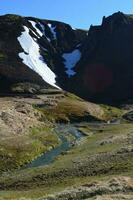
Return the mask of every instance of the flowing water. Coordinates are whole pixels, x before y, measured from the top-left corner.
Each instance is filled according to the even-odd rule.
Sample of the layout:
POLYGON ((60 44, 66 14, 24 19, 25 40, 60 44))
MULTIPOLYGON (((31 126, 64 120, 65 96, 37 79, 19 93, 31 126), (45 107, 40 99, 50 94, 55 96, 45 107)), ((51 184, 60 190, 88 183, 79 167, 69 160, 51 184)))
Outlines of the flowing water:
POLYGON ((58 156, 64 152, 68 150, 72 147, 72 143, 75 143, 81 139, 84 135, 73 126, 70 124, 68 125, 57 125, 56 129, 55 130, 57 135, 60 139, 61 142, 60 145, 53 149, 45 153, 30 163, 25 166, 24 168, 29 168, 42 166, 47 165, 53 162, 57 156, 58 156), (71 139, 67 139, 71 137, 73 139, 69 140, 71 139))

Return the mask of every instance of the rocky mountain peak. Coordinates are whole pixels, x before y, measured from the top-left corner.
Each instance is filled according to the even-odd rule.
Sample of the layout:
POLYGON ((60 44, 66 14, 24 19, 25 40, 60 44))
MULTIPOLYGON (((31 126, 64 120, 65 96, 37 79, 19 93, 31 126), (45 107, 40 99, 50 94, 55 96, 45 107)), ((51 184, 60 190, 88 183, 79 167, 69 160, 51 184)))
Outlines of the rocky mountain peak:
POLYGON ((97 26, 91 26, 88 32, 86 30, 76 29, 72 28, 69 24, 50 20, 46 20, 30 17, 23 17, 9 14, 0 17, 0 92, 14 92, 17 84, 17 93, 18 91, 18 85, 22 85, 26 84, 31 85, 32 90, 28 89, 28 92, 33 91, 39 93, 44 88, 51 88, 55 87, 59 89, 70 91, 88 100, 104 102, 114 102, 133 97, 132 87, 133 85, 133 68, 132 70, 133 62, 132 56, 133 48, 133 19, 132 15, 126 15, 120 12, 118 12, 106 18, 104 17, 101 25, 97 26), (38 86, 33 89, 34 84, 38 86))
POLYGON ((127 16, 121 12, 116 12, 118 13, 115 13, 112 15, 106 18, 105 16, 103 17, 102 26, 104 27, 108 25, 110 25, 114 26, 115 25, 118 29, 118 26, 125 24, 127 24, 129 21, 127 16))

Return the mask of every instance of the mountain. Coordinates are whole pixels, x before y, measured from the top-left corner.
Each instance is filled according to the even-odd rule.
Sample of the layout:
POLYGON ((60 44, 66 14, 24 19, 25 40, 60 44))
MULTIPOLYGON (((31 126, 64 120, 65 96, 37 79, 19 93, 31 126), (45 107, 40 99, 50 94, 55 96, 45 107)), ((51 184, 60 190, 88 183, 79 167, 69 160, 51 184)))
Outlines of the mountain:
POLYGON ((61 83, 67 79, 67 75, 65 72, 63 54, 65 57, 65 53, 70 51, 74 49, 79 43, 83 41, 86 36, 86 32, 81 30, 73 30, 69 25, 62 23, 54 21, 44 20, 28 17, 24 18, 19 16, 13 15, 6 15, 0 17, 0 68, 1 82, 4 84, 1 84, 1 91, 4 90, 9 92, 12 88, 14 84, 19 83, 31 83, 38 84, 38 87, 41 86, 44 88, 50 87, 61 88, 63 87, 61 83))
POLYGON ((133 59, 132 55, 133 49, 133 15, 126 15, 120 12, 118 12, 106 18, 104 17, 101 25, 97 26, 91 26, 89 30, 73 29, 70 25, 60 22, 29 17, 23 17, 15 15, 5 15, 0 17, 0 93, 41 93, 47 88, 52 88, 65 90, 76 94, 85 99, 98 102, 113 103, 128 99, 133 97, 133 59))
POLYGON ((133 200, 133 102, 133 94, 132 90, 133 84, 133 60, 132 56, 133 50, 133 16, 118 12, 107 18, 103 17, 101 26, 91 26, 89 30, 74 29, 70 25, 60 22, 48 20, 44 20, 31 17, 23 17, 15 15, 6 15, 0 17, 0 199, 20 200, 24 199, 39 200, 79 200, 86 199, 90 200, 94 199, 101 200, 109 199, 116 200, 133 200))

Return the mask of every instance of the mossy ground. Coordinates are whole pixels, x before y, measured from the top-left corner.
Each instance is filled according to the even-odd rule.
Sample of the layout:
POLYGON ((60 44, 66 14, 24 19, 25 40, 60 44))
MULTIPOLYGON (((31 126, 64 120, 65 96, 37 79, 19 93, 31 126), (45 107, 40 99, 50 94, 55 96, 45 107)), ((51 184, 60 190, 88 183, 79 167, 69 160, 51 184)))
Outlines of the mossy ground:
POLYGON ((29 162, 34 159, 42 153, 46 152, 47 151, 51 148, 54 148, 57 144, 58 146, 59 142, 58 138, 54 132, 52 127, 47 125, 44 127, 45 126, 39 127, 35 127, 31 128, 27 134, 23 135, 18 135, 5 138, 4 137, 1 141, 0 139, 0 158, 1 156, 0 163, 0 172, 15 169, 13 168, 18 168, 24 164, 29 162))
POLYGON ((37 200, 37 198, 50 194, 64 190, 66 187, 77 186, 95 181, 103 180, 107 180, 111 177, 124 176, 133 176, 133 158, 131 148, 133 124, 129 123, 115 124, 98 123, 94 119, 99 119, 107 121, 113 119, 121 118, 123 111, 117 108, 103 105, 97 105, 86 102, 79 98, 71 94, 67 94, 65 97, 58 101, 56 106, 47 107, 45 104, 40 107, 36 104, 33 105, 33 109, 37 109, 41 114, 40 120, 46 125, 32 128, 25 134, 19 135, 13 135, 12 137, 8 137, 0 141, 0 157, 1 155, 0 166, 1 172, 4 170, 5 172, 1 174, 0 183, 0 199, 17 199, 24 197, 28 200, 28 198, 37 200), (86 136, 80 141, 69 151, 57 157, 57 159, 53 163, 48 166, 44 166, 35 168, 16 170, 13 168, 18 168, 25 163, 32 160, 43 152, 45 152, 59 144, 59 141, 56 134, 54 134, 55 122, 75 122, 78 118, 80 122, 75 124, 76 128, 83 132, 86 136), (88 123, 81 123, 80 119, 84 120, 87 112, 89 113, 88 123), (90 123, 90 119, 94 120, 90 123), (12 171, 7 171, 12 169, 12 171))
POLYGON ((65 97, 55 104, 55 106, 46 109, 46 107, 45 105, 40 107, 36 106, 35 108, 44 113, 44 119, 42 120, 46 120, 46 119, 52 122, 70 122, 91 121, 95 121, 102 120, 106 121, 110 120, 115 119, 121 116, 123 112, 118 108, 107 105, 98 105, 84 101, 84 100, 70 93, 68 93, 64 96, 65 97))
MULTIPOLYGON (((37 109, 43 112, 44 116, 45 117, 50 121, 55 122, 67 122, 71 121, 71 119, 77 118, 84 117, 87 105, 79 98, 78 100, 73 94, 73 96, 71 95, 72 96, 67 96, 60 101, 57 105, 48 109, 45 108, 45 106, 37 109)), ((43 119, 45 120, 45 118, 43 119)))
POLYGON ((82 184, 90 183, 96 181, 102 180, 104 181, 109 179, 110 177, 127 176, 133 177, 133 159, 132 152, 126 151, 121 154, 121 149, 124 147, 131 147, 131 138, 128 138, 129 135, 132 136, 133 124, 118 124, 116 125, 104 125, 100 126, 88 125, 84 125, 78 128, 87 133, 88 131, 88 136, 83 139, 80 143, 65 154, 60 156, 56 159, 54 163, 44 167, 24 170, 15 172, 9 175, 1 177, 0 184, 5 191, 1 192, 2 197, 5 196, 8 198, 12 196, 12 199, 18 199, 21 197, 36 199, 43 196, 64 190, 67 187, 74 186, 78 186, 82 184), (108 141, 111 139, 110 143, 108 141), (127 139, 124 137, 127 136, 127 139))
POLYGON ((58 122, 62 123, 85 121, 93 121, 102 120, 103 110, 101 107, 95 104, 89 103, 78 97, 70 93, 68 93, 60 100, 55 103, 55 106, 47 108, 47 110, 45 105, 41 107, 37 107, 37 105, 35 108, 42 112, 44 115, 44 121, 47 117, 47 119, 52 122, 58 122))
POLYGON ((116 107, 115 107, 108 105, 100 104, 102 105, 100 105, 103 110, 104 110, 103 119, 107 120, 105 121, 112 120, 116 119, 121 118, 121 117, 124 112, 124 111, 116 107))

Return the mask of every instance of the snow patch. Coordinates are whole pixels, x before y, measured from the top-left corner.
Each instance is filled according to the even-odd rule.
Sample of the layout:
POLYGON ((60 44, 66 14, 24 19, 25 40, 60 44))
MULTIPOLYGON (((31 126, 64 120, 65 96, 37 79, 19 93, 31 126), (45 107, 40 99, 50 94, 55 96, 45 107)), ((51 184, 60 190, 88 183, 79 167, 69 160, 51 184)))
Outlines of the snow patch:
POLYGON ((45 31, 45 26, 39 22, 39 24, 43 32, 43 34, 50 43, 52 41, 46 36, 45 31))
POLYGON ((32 25, 32 26, 36 31, 41 38, 43 35, 43 33, 38 29, 36 25, 37 25, 37 23, 33 21, 29 20, 29 21, 32 25))
POLYGON ((53 34, 53 38, 56 40, 57 39, 56 34, 56 30, 55 32, 56 26, 53 27, 52 24, 48 24, 48 25, 50 29, 52 34, 53 34))
POLYGON ((74 27, 70 27, 74 30, 78 30, 74 27))
POLYGON ((24 28, 24 32, 17 38, 20 44, 24 51, 24 52, 19 53, 19 57, 23 60, 23 63, 29 67, 31 69, 40 75, 43 79, 45 81, 49 84, 59 89, 60 89, 56 84, 56 76, 52 71, 47 65, 44 61, 43 57, 40 55, 39 46, 35 40, 31 37, 29 33, 29 29, 25 26, 23 26, 24 28))
POLYGON ((65 53, 61 56, 63 57, 65 61, 64 62, 66 70, 67 68, 66 72, 68 76, 69 77, 70 77, 76 74, 76 73, 73 69, 77 63, 78 63, 81 58, 81 54, 80 50, 76 49, 70 53, 65 53))

